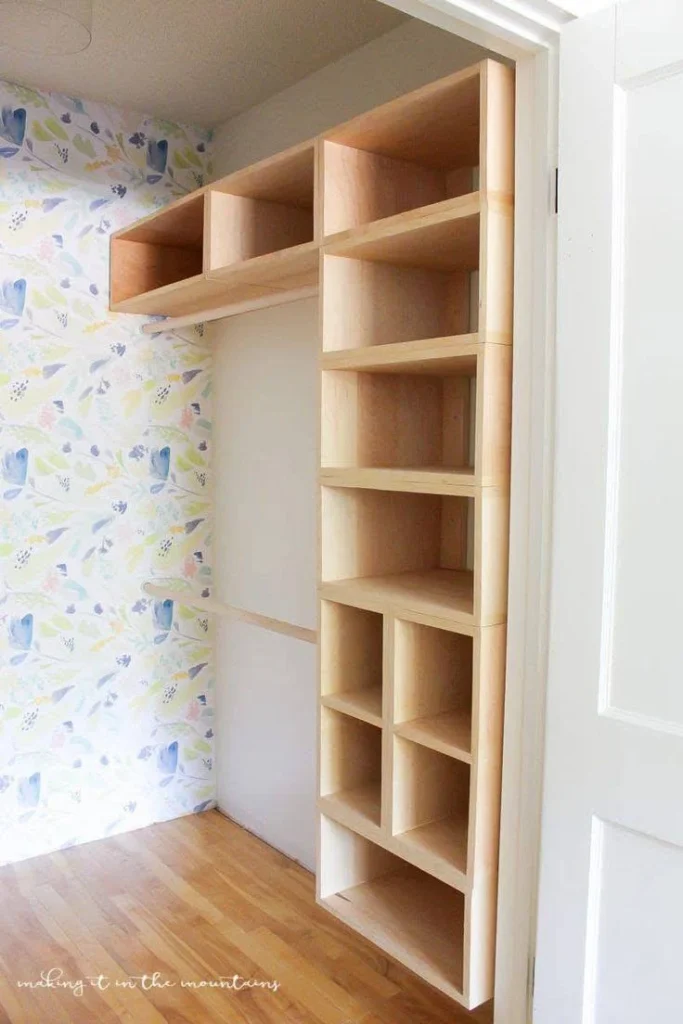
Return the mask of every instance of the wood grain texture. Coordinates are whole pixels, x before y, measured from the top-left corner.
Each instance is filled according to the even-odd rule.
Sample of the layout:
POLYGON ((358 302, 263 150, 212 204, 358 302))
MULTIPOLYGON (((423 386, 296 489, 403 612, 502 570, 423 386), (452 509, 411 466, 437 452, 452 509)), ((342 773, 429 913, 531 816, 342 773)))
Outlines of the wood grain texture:
POLYGON ((29 860, 0 870, 0 885, 3 895, 3 927, 0 931, 0 1020, 14 1024, 38 1024, 47 1021, 81 1024, 124 1022, 131 1024, 337 1024, 429 1024, 491 1024, 490 1007, 471 1017, 315 906, 313 876, 214 811, 29 860), (105 975, 114 980, 159 972, 162 979, 177 983, 168 989, 85 988, 82 998, 65 991, 17 988, 17 980, 31 980, 53 965, 61 967, 67 980, 105 975), (180 980, 199 981, 238 974, 247 979, 280 981, 279 991, 180 988, 180 980))
MULTIPOLYGON (((321 279, 321 591, 324 608, 345 606, 384 617, 382 685, 373 684, 371 704, 356 691, 340 702, 321 693, 321 766, 339 766, 344 786, 323 786, 319 802, 320 903, 465 1007, 479 1006, 493 993, 507 586, 511 386, 514 75, 487 60, 467 72, 376 110, 330 134, 322 146, 324 231, 321 279)), ((361 663, 366 650, 377 678, 379 628, 337 632, 333 617, 323 611, 320 640, 339 645, 343 636, 348 664, 361 663)))
POLYGON ((202 281, 202 248, 160 245, 145 241, 111 238, 110 286, 111 308, 115 310, 121 308, 121 303, 146 293, 175 284, 186 286, 178 289, 186 296, 194 281, 202 281))
POLYGON ((208 191, 209 217, 208 244, 208 259, 205 263, 205 271, 210 272, 259 256, 289 248, 313 240, 313 215, 311 210, 267 200, 235 195, 226 192, 208 191))

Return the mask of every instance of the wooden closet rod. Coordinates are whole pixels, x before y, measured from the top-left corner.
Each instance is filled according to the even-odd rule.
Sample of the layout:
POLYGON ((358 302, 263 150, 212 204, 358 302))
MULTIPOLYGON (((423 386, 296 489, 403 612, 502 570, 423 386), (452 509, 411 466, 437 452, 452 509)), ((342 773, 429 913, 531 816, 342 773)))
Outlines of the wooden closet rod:
POLYGON ((318 285, 312 285, 285 292, 277 292, 252 299, 182 316, 149 322, 143 325, 141 331, 146 334, 153 334, 176 329, 182 327, 229 317, 261 309, 314 297, 318 295, 318 285))
POLYGON ((179 591, 149 583, 144 583, 143 588, 144 592, 159 600, 170 600, 196 608, 211 614, 223 616, 311 643, 317 643, 317 631, 251 612, 220 602, 212 598, 206 598, 183 591, 179 591))

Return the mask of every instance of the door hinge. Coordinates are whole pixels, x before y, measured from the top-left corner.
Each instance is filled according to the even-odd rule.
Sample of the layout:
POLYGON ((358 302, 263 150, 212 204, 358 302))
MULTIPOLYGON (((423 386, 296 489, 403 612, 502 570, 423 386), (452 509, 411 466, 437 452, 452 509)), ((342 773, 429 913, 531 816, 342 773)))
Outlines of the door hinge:
POLYGON ((553 209, 555 214, 558 214, 559 204, 559 169, 557 166, 554 171, 553 180, 553 209))
POLYGON ((529 956, 528 965, 527 990, 528 996, 528 1006, 533 1007, 533 1002, 535 986, 536 955, 529 956))

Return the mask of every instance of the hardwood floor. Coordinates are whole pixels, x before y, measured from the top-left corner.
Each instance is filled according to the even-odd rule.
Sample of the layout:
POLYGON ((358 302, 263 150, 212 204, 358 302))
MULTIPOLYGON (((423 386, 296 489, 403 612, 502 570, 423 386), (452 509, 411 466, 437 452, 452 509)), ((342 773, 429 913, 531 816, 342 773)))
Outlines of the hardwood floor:
POLYGON ((228 1022, 258 1024, 491 1024, 491 1006, 469 1015, 390 960, 315 905, 312 875, 213 810, 0 869, 0 1021, 15 1024, 89 1024, 122 1021, 132 1024, 228 1022), (254 982, 279 983, 279 988, 182 988, 183 983, 235 977, 254 982), (51 969, 54 987, 19 987, 17 982, 34 982, 51 969))

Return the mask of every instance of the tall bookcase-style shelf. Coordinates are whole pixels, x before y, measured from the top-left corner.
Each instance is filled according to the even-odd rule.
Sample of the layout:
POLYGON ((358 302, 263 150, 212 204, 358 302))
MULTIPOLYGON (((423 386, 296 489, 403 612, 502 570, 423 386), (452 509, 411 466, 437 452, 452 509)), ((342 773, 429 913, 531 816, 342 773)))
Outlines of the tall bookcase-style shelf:
POLYGON ((319 827, 317 894, 320 904, 447 995, 470 1009, 493 997, 500 784, 506 638, 512 327, 514 72, 498 62, 485 60, 195 192, 112 236, 111 303, 115 311, 203 319, 294 297, 317 286, 320 306, 320 570, 319 827))
POLYGON ((325 138, 320 155, 323 237, 321 268, 321 659, 319 899, 325 907, 455 1000, 472 1009, 493 996, 493 983, 507 592, 511 379, 514 79, 507 67, 487 62, 356 119, 325 138))

